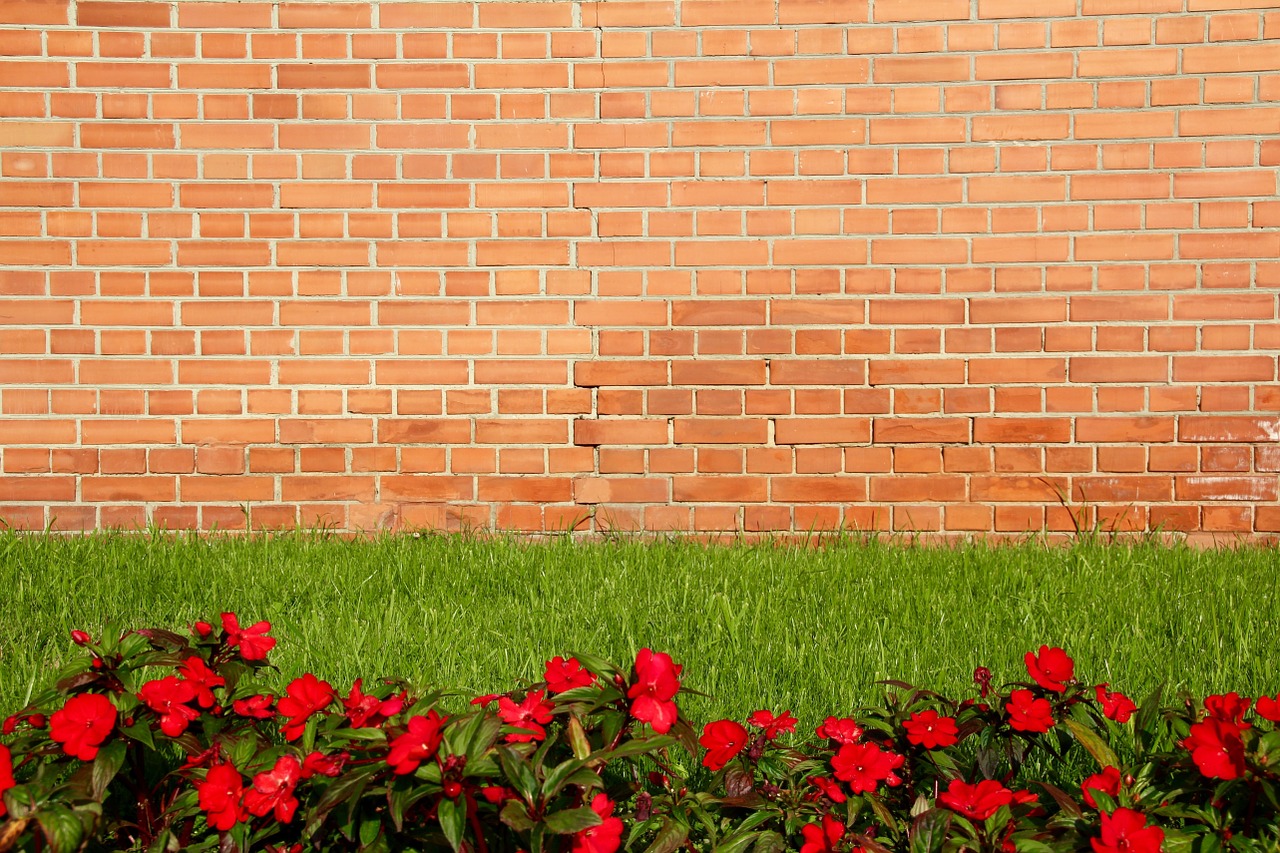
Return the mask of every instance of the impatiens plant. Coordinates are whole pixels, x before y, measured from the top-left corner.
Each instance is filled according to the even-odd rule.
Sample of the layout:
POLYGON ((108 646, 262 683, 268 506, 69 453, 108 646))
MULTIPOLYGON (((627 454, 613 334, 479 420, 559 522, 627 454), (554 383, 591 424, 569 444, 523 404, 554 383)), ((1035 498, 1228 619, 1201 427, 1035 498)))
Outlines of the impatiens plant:
POLYGON ((719 719, 696 729, 679 712, 683 670, 668 654, 642 648, 626 669, 585 653, 548 659, 540 681, 454 706, 441 694, 394 679, 356 682, 343 692, 310 672, 290 682, 281 696, 262 689, 254 677, 276 644, 266 621, 244 626, 229 612, 184 634, 154 628, 94 638, 78 630, 71 637, 88 655, 68 666, 54 686, 5 720, 0 738, 0 850, 268 851, 451 851, 455 853, 585 853, 707 851, 726 853, 906 853, 1014 851, 1270 851, 1279 848, 1280 695, 1249 698, 1230 693, 1164 704, 1159 690, 1139 704, 1107 685, 1081 682, 1066 651, 1046 645, 1026 654, 1026 677, 997 688, 989 669, 975 671, 976 696, 954 699, 903 682, 887 682, 882 704, 825 719, 808 738, 790 711, 762 708, 743 720, 719 719))

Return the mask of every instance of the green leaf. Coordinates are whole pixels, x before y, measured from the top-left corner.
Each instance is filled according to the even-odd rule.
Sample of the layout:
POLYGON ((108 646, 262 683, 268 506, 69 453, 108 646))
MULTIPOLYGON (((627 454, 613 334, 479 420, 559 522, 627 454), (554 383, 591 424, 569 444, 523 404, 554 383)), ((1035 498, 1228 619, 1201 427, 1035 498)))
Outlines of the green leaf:
POLYGON ((621 669, 605 659, 594 655, 572 652, 571 656, 575 658, 588 670, 601 677, 608 682, 612 682, 619 676, 625 679, 626 675, 621 669))
POLYGON ((45 806, 36 814, 35 818, 54 853, 70 853, 79 847, 83 833, 83 826, 81 820, 72 809, 64 806, 51 804, 45 806))
POLYGON ((328 733, 327 738, 330 743, 335 746, 341 743, 352 742, 367 742, 380 743, 386 741, 386 732, 378 728, 367 727, 361 728, 339 729, 328 733))
POLYGON ((602 739, 606 743, 612 743, 628 720, 628 715, 622 711, 608 711, 600 714, 602 739))
POLYGON ((1146 750, 1152 747, 1155 741, 1154 723, 1158 718, 1164 685, 1158 685, 1143 702, 1133 717, 1135 750, 1138 756, 1143 756, 1146 750))
POLYGON ((1077 801, 1060 788, 1049 783, 1037 781, 1035 783, 1044 789, 1055 801, 1063 812, 1076 819, 1083 817, 1083 813, 1077 801))
POLYGON ((733 835, 724 839, 712 848, 713 853, 739 853, 752 843, 757 837, 759 833, 749 831, 745 832, 739 831, 733 835))
POLYGON ((493 746, 497 739, 503 722, 499 717, 486 714, 478 715, 479 722, 471 733, 464 752, 469 762, 476 761, 493 746))
POLYGON ((777 816, 776 814, 769 811, 757 811, 750 814, 749 816, 737 823, 735 832, 744 832, 753 830, 777 816))
POLYGON ((910 832, 910 853, 934 853, 940 849, 945 841, 951 825, 951 814, 944 810, 932 808, 922 812, 914 819, 910 832))
POLYGON ((661 749, 674 745, 678 742, 676 738, 668 735, 657 735, 652 737, 627 740, 612 749, 601 749, 591 755, 592 759, 599 758, 615 759, 629 757, 637 755, 654 753, 661 749))
POLYGON ((517 800, 513 799, 506 801, 500 812, 499 817, 503 824, 520 833, 525 832, 532 828, 535 823, 524 804, 517 800))
POLYGON ((466 810, 465 801, 445 798, 440 801, 437 808, 438 818, 445 836, 456 853, 461 849, 466 821, 466 810))
POLYGON ((671 733, 690 755, 697 755, 700 750, 697 733, 688 722, 683 719, 678 719, 671 728, 671 733))
POLYGON ((603 821, 599 814, 587 807, 579 807, 564 810, 548 815, 544 818, 544 823, 548 831, 555 834, 564 835, 574 834, 590 827, 600 825, 603 821))
POLYGON ((770 830, 760 832, 753 849, 753 853, 781 853, 786 847, 785 840, 783 836, 777 832, 770 830))
POLYGON ((536 777, 524 757, 509 747, 503 746, 498 748, 497 754, 505 776, 514 789, 525 799, 526 803, 532 805, 538 788, 536 777))
POLYGON ((92 796, 95 800, 102 801, 105 790, 117 774, 124 762, 127 752, 127 742, 116 740, 100 748, 92 766, 91 790, 92 796))
POLYGON ((542 786, 541 793, 544 801, 549 800, 557 794, 566 784, 570 776, 586 764, 583 760, 571 757, 550 770, 547 774, 542 786))
POLYGON ((241 770, 245 769, 258 752, 259 745, 255 737, 247 735, 236 740, 229 751, 229 758, 232 765, 236 768, 241 770))
POLYGON ((129 738, 136 740, 148 749, 154 750, 156 746, 155 738, 151 737, 151 727, 141 720, 130 726, 120 726, 120 733, 129 738))
POLYGON ((1063 719, 1062 723, 1098 763, 1100 767, 1112 766, 1119 767, 1120 761, 1112 749, 1098 734, 1087 727, 1072 719, 1063 719))
POLYGON ((565 780, 565 786, 576 786, 585 790, 598 787, 603 788, 605 784, 597 773, 589 767, 583 767, 572 774, 569 778, 565 780))
POLYGON ((667 817, 654 840, 643 853, 673 853, 681 847, 688 838, 689 826, 667 817))
POLYGON ((1054 848, 1043 842, 1032 838, 1015 837, 1013 840, 1016 850, 1020 853, 1054 853, 1054 848))
POLYGON ((381 833, 382 826, 379 820, 367 820, 360 824, 359 833, 359 838, 361 849, 367 849, 374 843, 381 833))
POLYGON ((567 734, 570 745, 575 758, 585 760, 591 755, 591 746, 580 721, 575 714, 570 714, 567 725, 567 734))
POLYGON ((881 800, 877 797, 871 794, 866 794, 873 811, 884 826, 890 828, 895 827, 897 823, 892 814, 881 800))

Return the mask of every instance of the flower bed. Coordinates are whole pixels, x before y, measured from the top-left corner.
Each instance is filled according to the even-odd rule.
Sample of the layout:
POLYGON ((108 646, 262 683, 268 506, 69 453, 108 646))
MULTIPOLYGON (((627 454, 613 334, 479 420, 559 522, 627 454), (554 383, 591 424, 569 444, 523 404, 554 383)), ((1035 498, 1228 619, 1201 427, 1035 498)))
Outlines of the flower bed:
POLYGON ((266 621, 247 626, 225 612, 218 626, 198 621, 186 635, 153 628, 94 639, 77 630, 72 638, 87 651, 51 688, 4 722, 0 756, 0 850, 261 850, 276 853, 318 850, 612 853, 620 849, 665 853, 681 850, 749 853, 855 851, 1038 851, 1275 850, 1280 843, 1275 763, 1280 756, 1280 696, 1248 699, 1233 693, 1164 703, 1158 690, 1139 706, 1122 693, 1077 679, 1073 660, 1060 648, 1044 646, 1026 655, 1026 679, 997 688, 986 668, 975 671, 975 695, 958 700, 900 682, 888 682, 885 703, 849 717, 828 716, 811 737, 800 738, 791 712, 757 711, 744 720, 715 720, 696 730, 677 709, 683 673, 667 654, 643 648, 626 670, 587 654, 551 658, 540 681, 503 694, 477 697, 461 712, 447 713, 443 695, 388 678, 368 687, 358 679, 344 695, 311 673, 293 680, 281 696, 260 691, 253 677, 276 644, 266 621), (1052 780, 1031 778, 1045 765, 1057 768, 1052 780), (1088 768, 1066 783, 1062 778, 1072 767, 1088 768))

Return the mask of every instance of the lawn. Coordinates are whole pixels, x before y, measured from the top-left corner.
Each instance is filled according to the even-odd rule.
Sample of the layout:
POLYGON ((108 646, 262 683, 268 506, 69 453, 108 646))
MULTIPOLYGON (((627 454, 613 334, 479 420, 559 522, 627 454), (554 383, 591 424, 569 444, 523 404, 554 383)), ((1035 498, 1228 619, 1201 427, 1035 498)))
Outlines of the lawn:
POLYGON ((841 540, 815 549, 766 544, 708 547, 688 542, 526 543, 502 539, 403 536, 353 542, 336 537, 293 535, 257 538, 100 535, 66 538, 1 534, 0 544, 0 713, 15 711, 76 649, 67 636, 72 627, 96 633, 127 627, 183 627, 233 609, 243 621, 270 620, 280 644, 272 660, 280 667, 273 688, 310 669, 345 691, 355 676, 394 675, 471 694, 504 690, 541 674, 544 659, 578 649, 624 662, 643 646, 670 652, 685 668, 685 684, 710 698, 690 696, 682 704, 696 721, 768 707, 793 709, 804 727, 877 698, 877 679, 900 678, 954 694, 967 690, 975 666, 990 666, 998 682, 1026 677, 1021 655, 1042 644, 1063 646, 1075 657, 1079 675, 1140 697, 1162 682, 1201 693, 1234 689, 1251 696, 1280 692, 1280 553, 1260 548, 1208 551, 1150 544, 925 548, 841 540))

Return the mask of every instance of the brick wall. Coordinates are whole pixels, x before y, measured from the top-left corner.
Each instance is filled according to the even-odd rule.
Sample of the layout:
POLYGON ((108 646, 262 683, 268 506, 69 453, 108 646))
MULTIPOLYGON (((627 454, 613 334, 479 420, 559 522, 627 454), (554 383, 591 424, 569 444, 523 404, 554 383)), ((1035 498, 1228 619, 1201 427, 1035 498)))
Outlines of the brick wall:
POLYGON ((972 533, 1071 530, 1074 516, 1087 525, 1259 536, 1280 531, 1279 291, 1280 5, 1258 0, 685 0, 681 2, 211 3, 0 1, 0 518, 21 528, 294 526, 753 531, 859 528, 972 533))

